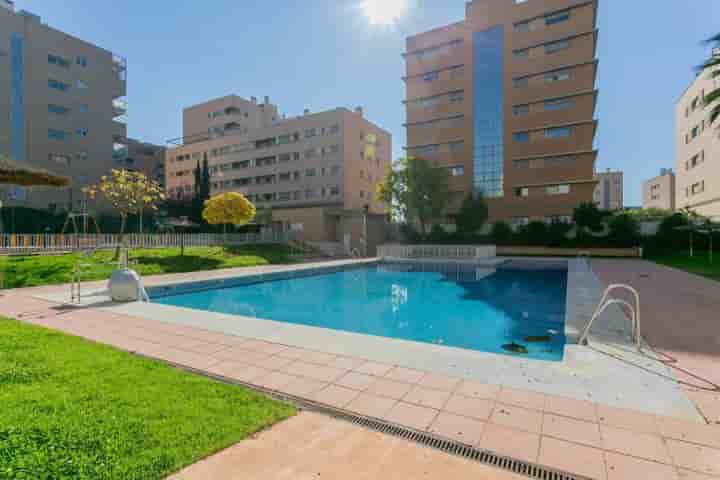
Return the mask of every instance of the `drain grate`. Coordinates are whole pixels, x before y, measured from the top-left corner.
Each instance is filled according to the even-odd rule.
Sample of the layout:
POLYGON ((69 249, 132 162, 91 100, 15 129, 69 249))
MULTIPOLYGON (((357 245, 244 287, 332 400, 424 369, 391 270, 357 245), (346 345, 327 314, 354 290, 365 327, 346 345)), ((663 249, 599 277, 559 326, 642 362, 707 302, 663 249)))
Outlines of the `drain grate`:
POLYGON ((262 387, 171 362, 160 360, 180 369, 188 371, 226 383, 237 385, 262 393, 277 400, 294 404, 300 409, 318 413, 368 429, 416 443, 443 452, 531 478, 539 480, 594 480, 587 477, 560 471, 528 462, 500 455, 463 444, 459 442, 373 418, 363 416, 262 387))

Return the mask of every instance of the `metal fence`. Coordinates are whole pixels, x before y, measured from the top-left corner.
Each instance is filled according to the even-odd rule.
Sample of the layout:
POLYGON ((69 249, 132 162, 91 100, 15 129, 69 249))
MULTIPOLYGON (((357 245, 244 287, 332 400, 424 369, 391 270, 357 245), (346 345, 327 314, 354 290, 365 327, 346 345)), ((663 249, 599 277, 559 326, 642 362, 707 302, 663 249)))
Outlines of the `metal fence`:
MULTIPOLYGON (((74 251, 116 248, 119 244, 120 236, 116 234, 76 234, 68 235, 46 234, 0 234, 0 255, 17 254, 36 254, 70 252, 74 251)), ((183 234, 179 233, 165 234, 126 234, 122 243, 128 247, 133 248, 168 248, 224 246, 236 246, 260 243, 281 243, 291 241, 290 234, 283 232, 264 232, 257 234, 183 234)))

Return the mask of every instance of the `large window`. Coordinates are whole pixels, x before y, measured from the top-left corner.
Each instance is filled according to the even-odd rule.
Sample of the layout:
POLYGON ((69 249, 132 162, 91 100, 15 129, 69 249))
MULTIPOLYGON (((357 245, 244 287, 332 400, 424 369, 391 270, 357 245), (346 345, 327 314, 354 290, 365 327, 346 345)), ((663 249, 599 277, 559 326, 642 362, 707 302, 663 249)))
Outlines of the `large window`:
POLYGON ((475 88, 474 103, 474 150, 473 154, 474 172, 473 182, 475 191, 482 192, 488 198, 503 197, 504 169, 504 50, 504 27, 499 25, 473 34, 473 49, 474 65, 473 80, 475 88))
POLYGON ((545 24, 549 26, 567 21, 570 19, 570 10, 559 12, 545 16, 545 24))
POLYGON ((572 127, 552 127, 554 128, 549 128, 545 130, 545 137, 550 138, 563 138, 568 137, 572 135, 572 127))
POLYGON ((48 54, 48 63, 64 68, 69 68, 70 64, 71 63, 67 60, 59 56, 51 54, 48 54))
POLYGON ((70 137, 70 133, 60 130, 52 129, 48 129, 48 137, 49 139, 58 140, 64 141, 70 137))
POLYGON ((571 78, 571 74, 569 70, 560 70, 558 71, 550 72, 545 75, 545 79, 546 83, 552 83, 560 81, 568 80, 571 78))
POLYGON ((549 111, 563 110, 567 110, 571 108, 573 104, 572 99, 565 99, 549 100, 544 102, 544 110, 549 111))
POLYGON ((53 79, 48 79, 48 86, 51 88, 61 91, 65 92, 69 90, 70 89, 70 85, 53 79))
POLYGON ((545 50, 546 54, 551 54, 569 48, 570 44, 569 40, 562 40, 560 41, 553 42, 545 45, 545 50))

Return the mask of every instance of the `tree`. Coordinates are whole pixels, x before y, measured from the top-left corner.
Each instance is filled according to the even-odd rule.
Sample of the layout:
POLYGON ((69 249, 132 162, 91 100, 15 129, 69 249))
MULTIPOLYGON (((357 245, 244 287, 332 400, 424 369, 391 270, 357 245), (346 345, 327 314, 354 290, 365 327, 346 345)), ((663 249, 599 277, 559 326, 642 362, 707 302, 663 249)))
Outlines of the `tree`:
POLYGON ((222 194, 216 195, 205 202, 205 207, 202 213, 203 219, 212 225, 223 225, 224 232, 228 224, 239 226, 247 224, 255 217, 256 209, 254 205, 242 194, 235 192, 228 192, 222 194))
POLYGON ((602 221, 605 216, 604 212, 597 208, 595 204, 588 202, 580 204, 574 211, 573 218, 576 225, 581 228, 593 231, 598 231, 602 229, 602 221))
MULTIPOLYGON (((720 114, 720 88, 716 88, 705 95, 704 104, 705 106, 710 107, 709 116, 710 123, 713 124, 720 114)), ((720 66, 720 56, 716 56, 713 54, 711 58, 704 62, 698 69, 701 74, 709 73, 709 70, 714 67, 720 66)), ((712 45, 714 53, 716 48, 720 48, 720 33, 704 41, 708 44, 712 45)))
POLYGON ((457 228, 459 233, 466 237, 471 237, 481 230, 488 218, 488 206, 481 192, 475 194, 469 193, 465 198, 456 219, 457 228))
POLYGON ((609 223, 610 231, 609 240, 614 246, 624 248, 637 246, 640 239, 640 226, 635 218, 626 214, 620 214, 612 217, 609 223))
POLYGON ((397 219, 415 220, 419 225, 421 234, 425 236, 432 221, 440 217, 446 208, 449 196, 449 174, 445 168, 436 168, 427 160, 408 157, 399 160, 394 167, 388 168, 384 179, 378 186, 377 197, 387 205, 389 213, 397 219))
POLYGON ((202 168, 199 160, 193 172, 194 176, 194 195, 192 201, 193 214, 192 216, 194 221, 200 223, 204 220, 202 214, 205 203, 210 197, 210 172, 207 158, 205 157, 202 163, 202 168))
POLYGON ((513 236, 513 231, 509 224, 502 221, 498 221, 493 225, 490 236, 492 241, 497 245, 507 245, 511 243, 513 236))
POLYGON ((157 210, 156 202, 166 199, 162 187, 157 183, 148 179, 144 173, 112 169, 110 176, 102 176, 99 184, 86 187, 82 189, 90 198, 94 199, 99 195, 105 198, 118 212, 121 218, 119 243, 116 252, 116 257, 118 256, 120 247, 123 243, 128 216, 132 214, 138 214, 146 209, 157 210))

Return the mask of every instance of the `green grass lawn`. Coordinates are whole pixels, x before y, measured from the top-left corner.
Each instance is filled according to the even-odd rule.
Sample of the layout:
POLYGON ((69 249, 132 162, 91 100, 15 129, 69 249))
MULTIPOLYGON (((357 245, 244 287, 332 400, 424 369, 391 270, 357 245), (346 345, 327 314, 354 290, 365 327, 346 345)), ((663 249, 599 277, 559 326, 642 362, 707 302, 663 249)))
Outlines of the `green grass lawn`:
POLYGON ((690 257, 688 252, 679 252, 675 254, 667 254, 649 257, 648 259, 664 265, 682 270, 709 278, 720 281, 720 252, 715 252, 714 257, 714 261, 711 265, 707 251, 695 252, 694 257, 690 257))
MULTIPOLYGON (((266 244, 230 248, 216 247, 185 248, 185 256, 180 256, 180 249, 160 249, 132 250, 130 254, 133 268, 143 276, 168 273, 177 273, 228 268, 274 264, 291 263, 290 250, 286 245, 266 244)), ((80 254, 57 255, 8 257, 0 257, 0 273, 4 272, 4 288, 18 288, 71 282, 73 268, 80 254)), ((113 251, 96 252, 91 258, 83 258, 81 262, 93 265, 84 269, 83 281, 107 279, 116 268, 112 261, 113 251)))
POLYGON ((237 442, 251 434, 294 414, 294 408, 238 387, 217 382, 104 346, 0 317, 0 479, 28 480, 57 479, 160 479, 177 470, 237 442))

